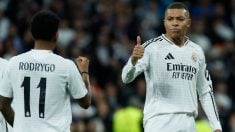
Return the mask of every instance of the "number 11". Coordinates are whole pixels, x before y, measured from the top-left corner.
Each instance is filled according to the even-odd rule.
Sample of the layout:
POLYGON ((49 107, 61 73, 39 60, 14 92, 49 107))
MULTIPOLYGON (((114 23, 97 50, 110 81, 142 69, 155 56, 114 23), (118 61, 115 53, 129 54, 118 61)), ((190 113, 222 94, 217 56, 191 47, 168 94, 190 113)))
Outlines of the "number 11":
MULTIPOLYGON (((30 104, 30 77, 24 77, 23 84, 22 82, 21 87, 24 87, 24 105, 25 113, 25 117, 31 117, 30 104)), ((39 106, 39 118, 44 118, 45 107, 45 103, 46 89, 46 78, 41 78, 39 83, 37 87, 38 88, 40 88, 39 106)))

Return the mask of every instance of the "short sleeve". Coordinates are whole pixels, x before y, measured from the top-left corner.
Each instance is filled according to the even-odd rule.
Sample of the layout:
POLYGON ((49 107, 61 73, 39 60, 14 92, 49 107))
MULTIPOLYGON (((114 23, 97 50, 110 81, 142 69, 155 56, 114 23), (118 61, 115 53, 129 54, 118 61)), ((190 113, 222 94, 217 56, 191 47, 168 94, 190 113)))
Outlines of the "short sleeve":
POLYGON ((80 73, 79 72, 75 64, 74 64, 71 60, 69 64, 68 75, 68 89, 72 97, 73 98, 75 99, 79 99, 83 97, 88 93, 87 88, 86 88, 80 73))
POLYGON ((10 70, 8 65, 7 68, 3 71, 1 80, 0 81, 0 95, 6 97, 12 98, 13 96, 13 90, 12 85, 10 79, 10 72, 9 72, 10 70))

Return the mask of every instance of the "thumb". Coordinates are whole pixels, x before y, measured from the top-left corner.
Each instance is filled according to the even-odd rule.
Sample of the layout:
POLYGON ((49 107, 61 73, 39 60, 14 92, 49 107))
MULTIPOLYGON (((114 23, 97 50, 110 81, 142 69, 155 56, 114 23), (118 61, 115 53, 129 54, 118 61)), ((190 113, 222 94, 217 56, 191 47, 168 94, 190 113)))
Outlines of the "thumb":
POLYGON ((141 40, 140 36, 137 36, 137 45, 141 45, 141 40))

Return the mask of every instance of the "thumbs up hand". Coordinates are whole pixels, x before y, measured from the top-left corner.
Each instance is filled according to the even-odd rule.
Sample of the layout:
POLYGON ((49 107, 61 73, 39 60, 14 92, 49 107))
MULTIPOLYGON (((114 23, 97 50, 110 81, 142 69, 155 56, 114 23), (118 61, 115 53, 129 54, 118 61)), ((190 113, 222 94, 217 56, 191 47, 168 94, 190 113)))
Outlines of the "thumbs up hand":
POLYGON ((132 53, 131 60, 132 64, 135 65, 138 60, 139 59, 143 57, 144 52, 144 48, 141 44, 141 40, 140 36, 137 36, 137 43, 134 48, 132 53))

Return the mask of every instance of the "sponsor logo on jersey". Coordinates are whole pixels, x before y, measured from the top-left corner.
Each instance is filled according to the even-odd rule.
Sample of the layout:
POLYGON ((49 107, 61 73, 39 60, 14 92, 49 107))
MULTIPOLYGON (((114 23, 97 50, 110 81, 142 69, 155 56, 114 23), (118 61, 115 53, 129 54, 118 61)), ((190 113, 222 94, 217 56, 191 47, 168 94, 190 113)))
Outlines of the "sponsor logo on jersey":
POLYGON ((187 80, 192 80, 194 76, 197 72, 197 68, 190 65, 188 65, 180 63, 179 64, 167 63, 167 71, 173 72, 172 73, 172 78, 179 79, 179 78, 187 80))
POLYGON ((174 58, 171 53, 167 53, 169 54, 165 57, 165 61, 166 60, 174 59, 174 58))

